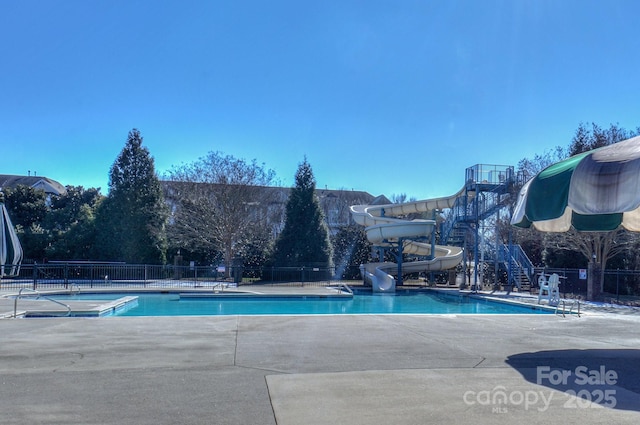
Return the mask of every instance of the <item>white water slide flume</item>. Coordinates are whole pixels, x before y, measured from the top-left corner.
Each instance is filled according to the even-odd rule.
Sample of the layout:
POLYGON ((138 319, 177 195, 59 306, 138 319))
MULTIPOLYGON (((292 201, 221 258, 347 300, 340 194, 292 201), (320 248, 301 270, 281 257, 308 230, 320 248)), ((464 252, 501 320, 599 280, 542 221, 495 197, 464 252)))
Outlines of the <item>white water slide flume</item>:
MULTIPOLYGON (((424 242, 432 233, 436 224, 434 220, 415 219, 407 220, 396 218, 410 214, 452 208, 457 198, 464 194, 464 188, 452 196, 399 204, 375 205, 356 205, 351 207, 351 213, 356 223, 365 226, 365 230, 368 240, 375 246, 388 246, 397 245, 399 241, 403 241, 403 253, 421 256, 432 256, 432 243, 424 242)), ((455 267, 462 261, 463 253, 461 247, 435 245, 433 259, 407 262, 402 263, 402 273, 408 273, 448 270, 455 267)), ((396 281, 394 277, 398 272, 397 263, 381 262, 364 264, 362 270, 364 279, 372 285, 374 292, 395 292, 396 281)))

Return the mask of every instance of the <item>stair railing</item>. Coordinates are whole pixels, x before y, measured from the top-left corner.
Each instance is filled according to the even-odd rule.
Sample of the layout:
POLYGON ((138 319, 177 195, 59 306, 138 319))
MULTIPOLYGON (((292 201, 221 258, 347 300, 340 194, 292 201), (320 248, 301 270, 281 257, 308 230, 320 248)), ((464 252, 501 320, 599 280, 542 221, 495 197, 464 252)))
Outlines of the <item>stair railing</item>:
POLYGON ((511 245, 511 249, 506 245, 501 245, 501 253, 502 261, 509 267, 510 264, 511 277, 515 282, 517 287, 520 288, 522 283, 519 273, 514 273, 514 271, 520 271, 525 274, 531 283, 532 277, 535 271, 533 264, 520 245, 511 245))

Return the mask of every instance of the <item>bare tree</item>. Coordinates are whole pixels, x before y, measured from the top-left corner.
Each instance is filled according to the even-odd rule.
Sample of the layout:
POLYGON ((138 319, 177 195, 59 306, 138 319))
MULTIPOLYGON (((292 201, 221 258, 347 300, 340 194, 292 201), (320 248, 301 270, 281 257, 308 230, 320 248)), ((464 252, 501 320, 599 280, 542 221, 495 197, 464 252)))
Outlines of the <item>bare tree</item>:
POLYGON ((172 168, 165 177, 166 197, 172 206, 172 214, 168 233, 172 247, 182 247, 197 252, 208 252, 213 257, 216 252, 222 252, 225 264, 230 265, 234 257, 254 234, 264 235, 264 226, 271 224, 269 203, 275 192, 268 187, 275 182, 275 173, 254 160, 250 162, 217 152, 211 152, 193 163, 172 168))
POLYGON ((532 159, 526 158, 520 160, 517 167, 519 173, 523 175, 525 181, 531 178, 541 171, 545 168, 568 157, 569 155, 567 150, 557 145, 555 148, 546 151, 542 154, 536 154, 532 159))
MULTIPOLYGON (((638 235, 621 228, 608 232, 577 232, 572 228, 570 231, 562 233, 549 233, 545 235, 545 247, 554 249, 575 252, 579 252, 588 262, 593 263, 598 271, 605 270, 609 260, 619 254, 628 253, 632 253, 636 251, 640 242, 638 235)), ((592 296, 597 297, 602 292, 604 283, 604 273, 599 273, 599 281, 593 283, 599 285, 596 287, 588 288, 588 293, 592 296)))

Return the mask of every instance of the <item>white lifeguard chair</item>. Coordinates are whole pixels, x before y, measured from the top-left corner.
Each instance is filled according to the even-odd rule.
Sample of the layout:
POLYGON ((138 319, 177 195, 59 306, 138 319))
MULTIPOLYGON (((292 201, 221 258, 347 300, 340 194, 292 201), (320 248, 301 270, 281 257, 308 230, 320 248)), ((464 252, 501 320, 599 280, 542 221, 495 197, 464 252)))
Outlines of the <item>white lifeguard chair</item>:
POLYGON ((547 300, 549 305, 558 305, 560 300, 559 292, 559 288, 560 278, 558 274, 554 273, 550 275, 548 281, 544 274, 541 274, 538 280, 539 288, 538 304, 540 304, 543 300, 547 300))

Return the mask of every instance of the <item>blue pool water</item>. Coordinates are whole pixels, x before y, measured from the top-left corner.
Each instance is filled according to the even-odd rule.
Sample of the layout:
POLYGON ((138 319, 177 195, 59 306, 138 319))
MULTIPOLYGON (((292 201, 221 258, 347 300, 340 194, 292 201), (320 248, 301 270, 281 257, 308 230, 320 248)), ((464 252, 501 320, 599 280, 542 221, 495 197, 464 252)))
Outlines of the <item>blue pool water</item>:
POLYGON ((545 314, 545 311, 531 307, 515 305, 462 296, 446 295, 428 292, 407 292, 409 293, 355 295, 351 298, 323 297, 288 297, 271 296, 258 298, 249 296, 237 297, 232 296, 196 298, 181 298, 179 293, 132 293, 85 294, 55 297, 60 300, 112 300, 134 295, 138 297, 138 301, 114 313, 118 316, 179 316, 202 315, 285 315, 308 314, 545 314))

